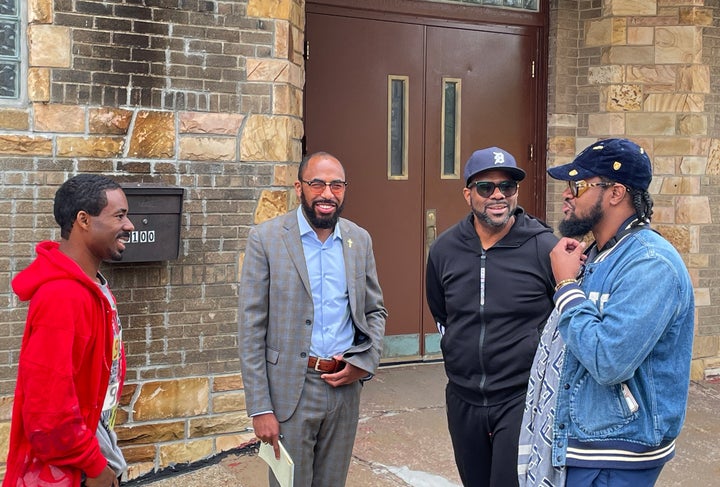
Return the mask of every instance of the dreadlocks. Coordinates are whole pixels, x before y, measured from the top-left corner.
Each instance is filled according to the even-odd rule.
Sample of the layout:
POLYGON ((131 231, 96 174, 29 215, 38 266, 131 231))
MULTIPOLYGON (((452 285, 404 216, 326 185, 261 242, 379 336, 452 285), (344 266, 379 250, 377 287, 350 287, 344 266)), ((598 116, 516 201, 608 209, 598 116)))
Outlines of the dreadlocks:
MULTIPOLYGON (((631 188, 625 185, 627 193, 630 195, 637 219, 631 226, 636 226, 642 224, 650 224, 653 211, 653 201, 651 196, 648 191, 639 189, 631 188)), ((601 181, 606 182, 615 183, 615 180, 605 177, 600 177, 601 181)))

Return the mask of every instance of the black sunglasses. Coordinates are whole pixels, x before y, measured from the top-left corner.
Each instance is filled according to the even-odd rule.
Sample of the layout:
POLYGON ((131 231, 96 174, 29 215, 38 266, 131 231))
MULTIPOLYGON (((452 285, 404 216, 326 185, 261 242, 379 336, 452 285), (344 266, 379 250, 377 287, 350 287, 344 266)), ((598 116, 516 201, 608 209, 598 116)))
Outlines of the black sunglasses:
POLYGON ((518 189, 519 183, 513 180, 507 180, 497 183, 490 181, 475 181, 468 186, 469 189, 474 186, 479 196, 487 198, 494 194, 496 188, 500 190, 501 194, 506 197, 512 196, 516 194, 518 189))

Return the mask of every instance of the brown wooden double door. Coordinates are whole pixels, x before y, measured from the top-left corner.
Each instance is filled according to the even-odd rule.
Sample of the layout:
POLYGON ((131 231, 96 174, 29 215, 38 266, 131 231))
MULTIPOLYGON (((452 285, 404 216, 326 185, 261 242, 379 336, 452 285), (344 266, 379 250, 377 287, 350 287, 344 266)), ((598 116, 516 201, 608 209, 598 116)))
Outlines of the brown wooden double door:
POLYGON ((538 68, 538 32, 536 28, 499 25, 429 25, 425 22, 310 12, 307 13, 306 38, 308 42, 305 97, 305 152, 324 150, 336 155, 345 166, 349 183, 344 215, 367 229, 373 238, 379 276, 389 314, 384 355, 385 359, 410 360, 439 353, 439 336, 425 304, 424 278, 427 247, 431 239, 469 213, 462 195, 464 162, 475 149, 499 145, 513 154, 529 176, 521 185, 519 203, 531 213, 544 216, 544 172, 532 150, 537 152, 540 110, 536 75, 532 71, 538 68), (404 79, 407 107, 403 121, 407 134, 402 146, 408 156, 403 177, 392 177, 388 161, 390 125, 389 79, 404 79), (441 146, 448 108, 442 106, 448 79, 457 82, 458 118, 454 122, 458 144, 459 175, 448 175, 447 160, 441 146))

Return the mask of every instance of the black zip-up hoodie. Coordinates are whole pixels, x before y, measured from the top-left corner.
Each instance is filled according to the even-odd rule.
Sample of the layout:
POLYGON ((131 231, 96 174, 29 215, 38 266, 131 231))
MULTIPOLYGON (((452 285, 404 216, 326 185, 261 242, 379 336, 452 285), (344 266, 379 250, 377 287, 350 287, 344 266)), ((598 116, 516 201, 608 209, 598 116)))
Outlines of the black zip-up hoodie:
POLYGON ((549 255, 558 240, 550 227, 518 207, 514 213, 515 221, 508 234, 485 251, 474 228, 472 214, 441 234, 431 247, 427 264, 426 283, 427 301, 432 314, 440 329, 444 329, 441 344, 449 386, 464 400, 474 405, 488 406, 500 404, 525 393, 530 370, 542 328, 553 307, 554 282, 549 255))

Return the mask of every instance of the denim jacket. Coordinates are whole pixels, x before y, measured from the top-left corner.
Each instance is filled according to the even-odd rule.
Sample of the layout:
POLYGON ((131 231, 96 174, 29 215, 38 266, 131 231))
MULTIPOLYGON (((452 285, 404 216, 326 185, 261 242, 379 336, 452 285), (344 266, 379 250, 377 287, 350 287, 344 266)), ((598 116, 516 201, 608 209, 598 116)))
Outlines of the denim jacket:
POLYGON ((579 283, 562 286, 554 298, 561 312, 558 328, 566 345, 565 360, 561 372, 554 425, 553 464, 599 468, 649 468, 663 464, 674 456, 674 442, 683 424, 687 400, 694 329, 694 300, 691 280, 681 257, 671 244, 654 231, 643 229, 626 234, 611 248, 599 252, 591 263, 589 258, 579 283))

